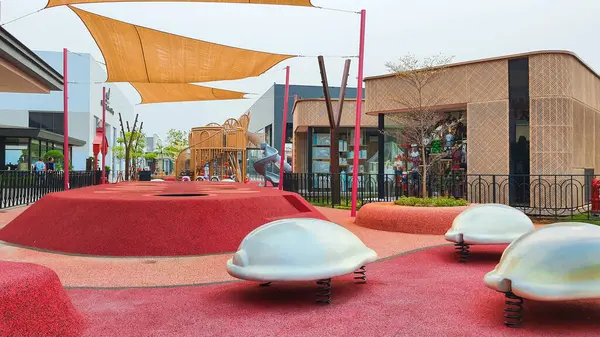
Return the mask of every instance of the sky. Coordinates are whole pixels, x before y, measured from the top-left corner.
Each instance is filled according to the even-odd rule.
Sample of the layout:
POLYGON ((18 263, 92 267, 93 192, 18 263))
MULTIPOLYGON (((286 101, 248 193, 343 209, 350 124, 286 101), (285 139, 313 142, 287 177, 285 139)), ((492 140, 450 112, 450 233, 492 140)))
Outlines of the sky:
MULTIPOLYGON (((119 85, 140 115, 148 134, 165 135, 170 128, 185 130, 212 122, 223 123, 228 117, 237 117, 247 110, 273 83, 285 83, 285 66, 291 66, 290 84, 321 85, 316 55, 325 55, 330 85, 338 85, 343 71, 344 56, 358 56, 359 14, 321 9, 261 5, 169 2, 165 3, 121 3, 79 5, 82 9, 119 20, 189 37, 247 49, 305 56, 284 61, 260 77, 232 81, 203 83, 209 86, 252 93, 247 100, 173 103, 138 105, 140 97, 128 83, 119 85)), ((386 74, 385 64, 410 52, 420 58, 438 54, 453 56, 456 62, 538 50, 568 50, 576 53, 595 70, 600 70, 600 46, 597 35, 600 30, 600 0, 418 0, 313 0, 314 6, 351 11, 367 10, 365 65, 365 76, 386 74)), ((33 50, 61 51, 65 47, 74 52, 89 53, 97 60, 102 61, 102 56, 94 41, 76 15, 65 6, 44 10, 3 26, 33 50)), ((6 22, 43 8, 47 0, 0 0, 0 22, 6 22)), ((357 87, 357 59, 353 57, 349 86, 357 87)))

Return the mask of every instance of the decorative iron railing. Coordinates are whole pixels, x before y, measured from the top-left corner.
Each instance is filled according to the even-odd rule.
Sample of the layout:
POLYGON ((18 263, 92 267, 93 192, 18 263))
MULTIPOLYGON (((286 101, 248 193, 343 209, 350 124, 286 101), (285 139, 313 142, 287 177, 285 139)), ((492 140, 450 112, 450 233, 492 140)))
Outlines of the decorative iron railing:
MULTIPOLYGON (((64 172, 46 172, 16 171, 0 171, 0 209, 30 204, 38 200, 48 193, 56 192, 64 190, 64 172)), ((69 184, 71 189, 85 187, 99 184, 101 175, 100 171, 96 172, 90 171, 71 171, 69 174, 69 184)))
MULTIPOLYGON (((449 174, 447 175, 429 175, 426 180, 426 188, 427 197, 451 197, 465 199, 473 203, 494 203, 505 204, 520 209, 528 215, 550 217, 572 216, 580 214, 587 214, 591 216, 595 213, 591 206, 592 187, 591 183, 594 176, 584 175, 494 175, 472 174, 449 174)), ((351 206, 352 176, 343 174, 327 174, 285 173, 284 178, 284 189, 301 195, 309 201, 319 205, 335 207, 336 205, 351 206), (334 185, 339 195, 339 199, 331 192, 334 185)), ((423 197, 423 182, 419 174, 359 174, 357 188, 358 202, 362 204, 377 201, 393 201, 403 197, 423 197)))

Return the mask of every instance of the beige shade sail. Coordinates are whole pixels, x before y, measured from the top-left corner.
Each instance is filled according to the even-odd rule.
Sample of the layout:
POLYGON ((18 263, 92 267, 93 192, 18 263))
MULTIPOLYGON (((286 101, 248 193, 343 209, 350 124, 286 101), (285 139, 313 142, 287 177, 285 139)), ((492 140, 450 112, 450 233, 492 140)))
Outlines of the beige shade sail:
POLYGON ((231 100, 244 98, 245 93, 238 92, 190 84, 180 83, 131 83, 141 96, 142 100, 141 104, 161 103, 170 102, 200 101, 215 100, 231 100))
POLYGON ((95 3, 106 3, 129 2, 196 2, 201 3, 203 2, 222 3, 257 4, 270 5, 285 5, 292 6, 313 7, 310 0, 49 0, 45 8, 49 8, 64 5, 84 4, 95 3))
POLYGON ((102 53, 106 64, 108 75, 107 82, 168 83, 189 83, 239 79, 258 76, 282 61, 295 56, 254 51, 212 43, 163 32, 131 24, 102 16, 69 6, 80 18, 87 27, 102 53))

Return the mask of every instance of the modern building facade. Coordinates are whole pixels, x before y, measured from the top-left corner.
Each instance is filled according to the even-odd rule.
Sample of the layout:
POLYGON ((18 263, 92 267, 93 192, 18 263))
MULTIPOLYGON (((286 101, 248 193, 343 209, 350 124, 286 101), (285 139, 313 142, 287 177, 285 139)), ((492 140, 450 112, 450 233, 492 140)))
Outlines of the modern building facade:
MULTIPOLYGON (((455 166, 471 174, 498 175, 516 177, 500 187, 509 191, 495 191, 509 196, 513 204, 515 195, 523 196, 516 202, 549 202, 548 206, 567 207, 570 201, 543 200, 558 186, 573 186, 573 191, 563 194, 562 198, 575 193, 575 189, 586 189, 585 195, 589 195, 589 183, 585 181, 584 175, 592 176, 600 170, 600 76, 575 54, 567 51, 540 51, 453 64, 446 68, 426 92, 424 96, 439 95, 442 99, 432 108, 447 114, 450 126, 442 128, 439 138, 450 140, 453 146, 460 145, 458 156, 463 155, 464 165, 455 166), (547 181, 538 175, 552 175, 556 182, 547 181), (515 192, 520 186, 528 185, 528 191, 515 192), (580 175, 577 177, 559 177, 555 175, 580 175)), ((412 90, 395 74, 365 78, 367 92, 366 113, 379 117, 380 130, 394 129, 394 116, 411 110, 400 103, 412 90)), ((487 177, 485 183, 491 187, 493 178, 487 177)))
MULTIPOLYGON (((441 112, 457 112, 466 114, 466 136, 469 145, 467 153, 467 172, 475 174, 580 174, 600 171, 600 139, 597 135, 600 130, 600 77, 575 54, 565 51, 541 51, 461 63, 451 65, 430 91, 447 93, 437 107, 441 112), (521 143, 526 151, 520 149, 521 143)), ((384 116, 384 128, 387 116, 408 111, 394 99, 406 93, 399 79, 393 74, 366 78, 366 114, 384 116)))
MULTIPOLYGON (((297 173, 330 173, 330 146, 331 145, 329 120, 326 105, 324 99, 300 99, 295 102, 293 109, 293 170, 297 173)), ((356 99, 346 99, 343 106, 338 137, 340 155, 339 160, 340 173, 344 172, 349 174, 353 173, 353 157, 356 152, 359 156, 359 173, 378 173, 378 149, 379 134, 377 117, 363 114, 361 121, 360 149, 354 149, 354 129, 356 114, 356 99)), ((332 100, 333 108, 336 112, 340 100, 332 100)))
MULTIPOLYGON (((248 109, 251 113, 251 119, 249 127, 249 132, 265 134, 265 138, 267 143, 281 152, 282 120, 282 115, 284 103, 285 89, 285 85, 275 84, 248 109)), ((323 97, 323 86, 290 85, 289 90, 289 100, 287 120, 286 143, 291 144, 293 136, 293 119, 292 115, 294 99, 302 99, 319 98, 323 97)), ((356 88, 347 88, 346 93, 346 98, 356 98, 356 88)), ((339 87, 330 87, 330 93, 333 98, 339 97, 339 87)))
MULTIPOLYGON (((106 132, 109 148, 106 163, 113 171, 125 168, 123 162, 117 159, 112 150, 117 145, 116 140, 120 133, 119 114, 120 112, 124 122, 133 120, 134 107, 117 87, 111 83, 102 83, 106 78, 106 71, 88 54, 69 53, 68 59, 69 73, 69 136, 73 138, 72 164, 74 170, 84 170, 86 166, 86 159, 93 155, 93 141, 96 135, 96 128, 101 126, 102 110, 102 86, 107 88, 106 132)), ((28 141, 24 138, 17 139, 17 144, 10 144, 11 150, 7 149, 3 164, 18 162, 21 169, 29 166, 22 164, 22 150, 28 148, 32 157, 42 156, 47 150, 54 148, 58 149, 62 147, 63 123, 63 92, 53 92, 49 94, 32 94, 4 93, 0 94, 0 125, 6 129, 24 128, 33 133, 45 135, 46 139, 28 141)), ((53 68, 58 75, 63 73, 63 52, 36 52, 37 56, 53 68)))

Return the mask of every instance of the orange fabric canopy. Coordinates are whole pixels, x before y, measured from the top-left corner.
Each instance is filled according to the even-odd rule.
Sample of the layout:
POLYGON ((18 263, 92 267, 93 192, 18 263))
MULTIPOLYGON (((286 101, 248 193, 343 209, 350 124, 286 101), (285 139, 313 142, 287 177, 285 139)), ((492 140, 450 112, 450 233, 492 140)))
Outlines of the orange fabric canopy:
POLYGON ((257 4, 272 5, 285 5, 294 6, 313 7, 310 0, 49 0, 45 8, 49 8, 64 5, 95 3, 138 2, 203 2, 226 3, 257 4))
POLYGON ((223 100, 244 99, 245 93, 238 92, 207 87, 192 84, 178 83, 130 83, 138 92, 142 98, 141 104, 145 104, 171 102, 197 101, 216 100, 223 100))
POLYGON ((239 79, 258 76, 282 61, 295 56, 253 51, 179 36, 127 23, 102 16, 69 6, 80 18, 87 27, 102 52, 107 67, 108 77, 107 82, 170 83, 189 83, 239 79))

